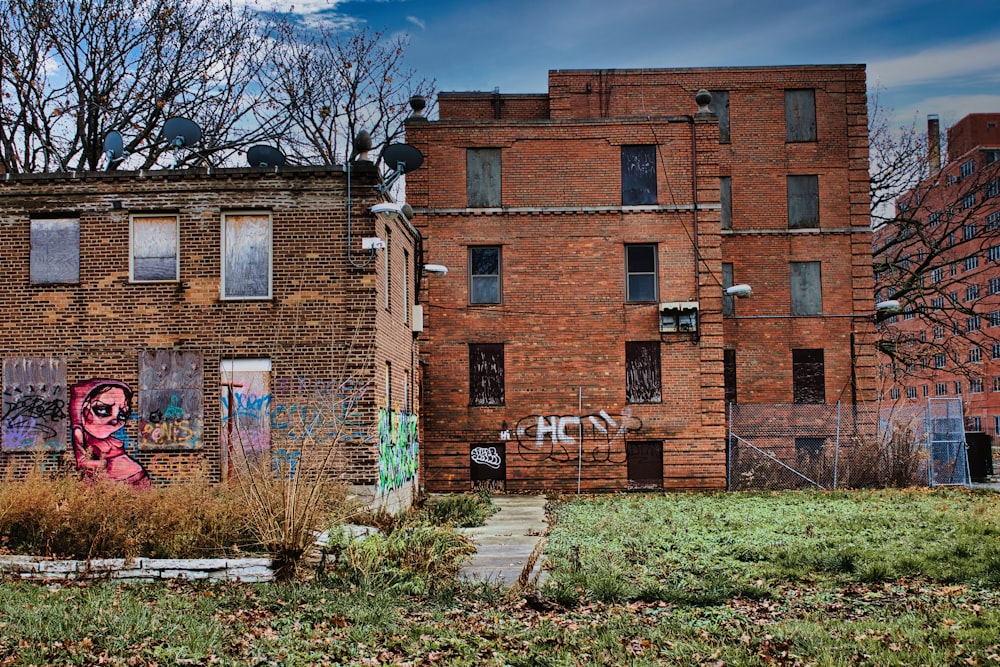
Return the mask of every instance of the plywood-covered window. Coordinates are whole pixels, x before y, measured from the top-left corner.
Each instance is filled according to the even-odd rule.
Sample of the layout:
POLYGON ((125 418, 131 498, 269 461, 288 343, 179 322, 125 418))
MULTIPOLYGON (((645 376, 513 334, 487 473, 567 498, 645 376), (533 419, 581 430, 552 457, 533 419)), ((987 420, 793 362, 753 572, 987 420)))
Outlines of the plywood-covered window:
POLYGON ((466 168, 467 199, 469 208, 495 208, 501 206, 502 165, 501 148, 470 148, 466 150, 467 163, 466 168))
POLYGON ((621 149, 621 171, 622 205, 649 205, 657 203, 656 154, 655 145, 623 145, 621 149))
POLYGON ((719 178, 720 190, 720 204, 721 208, 720 215, 721 229, 727 230, 733 228, 732 215, 732 179, 728 176, 724 176, 719 178))
POLYGON ((792 349, 793 401, 798 404, 820 404, 825 403, 825 376, 824 349, 792 349))
POLYGON ((228 474, 233 473, 241 462, 257 457, 270 449, 272 416, 271 373, 272 367, 269 359, 223 359, 220 364, 221 414, 221 431, 222 457, 228 474))
POLYGON ((65 360, 53 358, 28 358, 8 357, 3 360, 3 414, 1 431, 3 452, 62 451, 66 449, 69 409, 65 360))
POLYGON ((662 400, 661 377, 661 354, 659 341, 635 341, 626 343, 626 401, 630 403, 658 403, 662 400))
POLYGON ((724 363, 724 399, 727 404, 737 402, 737 376, 736 353, 736 349, 725 349, 723 361, 724 363))
POLYGON ((130 265, 130 279, 134 282, 159 281, 176 281, 179 277, 179 224, 177 215, 132 215, 130 225, 131 246, 130 265))
POLYGON ((809 262, 790 262, 790 281, 791 315, 817 315, 822 314, 823 305, 821 281, 821 262, 813 261, 809 262))
MULTIPOLYGON (((725 290, 734 285, 734 271, 732 263, 724 262, 722 265, 722 288, 725 290)), ((727 294, 723 294, 722 305, 722 312, 724 316, 733 316, 735 313, 735 297, 727 294)))
POLYGON ((78 218, 60 218, 58 219, 31 219, 30 224, 30 267, 29 272, 30 282, 34 284, 78 284, 80 267, 80 227, 78 218))
POLYGON ((789 175, 787 179, 787 193, 788 227, 791 229, 819 227, 819 188, 817 175, 789 175))
POLYGON ((817 141, 815 94, 815 89, 790 89, 785 91, 786 142, 806 142, 817 141))
POLYGON ((149 449, 197 449, 203 445, 202 429, 204 414, 203 403, 204 391, 202 355, 198 352, 162 349, 140 351, 139 359, 139 447, 149 449))
POLYGON ((711 90, 712 100, 708 108, 718 117, 719 135, 719 143, 731 143, 730 128, 730 98, 729 91, 719 90, 711 90))
POLYGON ((484 406, 503 405, 505 401, 505 376, 504 347, 502 343, 498 344, 469 344, 469 401, 472 406, 484 406))
POLYGON ((236 212, 223 214, 222 254, 223 256, 222 297, 226 299, 251 299, 271 297, 271 251, 272 247, 271 224, 271 214, 264 212, 236 212))

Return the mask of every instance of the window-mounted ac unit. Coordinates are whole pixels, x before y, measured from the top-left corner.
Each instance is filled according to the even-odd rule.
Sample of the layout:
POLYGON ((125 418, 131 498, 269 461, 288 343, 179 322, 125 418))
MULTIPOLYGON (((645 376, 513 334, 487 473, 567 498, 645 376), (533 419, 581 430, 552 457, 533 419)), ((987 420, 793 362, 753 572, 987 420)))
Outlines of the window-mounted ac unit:
POLYGON ((698 314, 699 306, 698 302, 687 301, 683 302, 664 302, 659 305, 660 324, 658 329, 662 333, 673 333, 696 332, 698 324, 698 314))

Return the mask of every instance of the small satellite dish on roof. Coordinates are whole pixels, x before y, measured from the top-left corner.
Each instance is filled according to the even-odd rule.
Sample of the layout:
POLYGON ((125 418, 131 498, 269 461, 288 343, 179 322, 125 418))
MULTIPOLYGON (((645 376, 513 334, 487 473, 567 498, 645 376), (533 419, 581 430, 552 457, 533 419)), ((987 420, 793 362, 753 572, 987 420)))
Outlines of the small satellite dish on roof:
POLYGON ((121 161, 124 157, 124 144, 122 135, 117 131, 112 130, 105 137, 103 145, 103 152, 106 157, 105 171, 110 170, 114 164, 121 161))
POLYGON ((251 167, 278 167, 282 166, 286 163, 286 159, 283 153, 278 149, 274 147, 266 145, 256 145, 247 150, 247 161, 251 167))
POLYGON ((162 132, 164 136, 173 148, 178 148, 190 146, 201 140, 201 129, 196 123, 186 118, 180 117, 174 117, 168 119, 165 123, 162 132))
POLYGON ((393 172, 385 182, 377 187, 378 191, 384 194, 401 175, 413 171, 421 166, 423 161, 423 154, 416 148, 407 144, 390 144, 383 148, 382 159, 393 172))

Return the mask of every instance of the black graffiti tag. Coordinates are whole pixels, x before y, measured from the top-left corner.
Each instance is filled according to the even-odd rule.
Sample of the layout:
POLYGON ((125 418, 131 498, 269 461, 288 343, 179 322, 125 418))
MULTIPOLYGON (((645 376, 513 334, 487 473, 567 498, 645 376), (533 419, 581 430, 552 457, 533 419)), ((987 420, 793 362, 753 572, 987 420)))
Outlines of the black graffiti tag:
POLYGON ((37 396, 25 396, 13 402, 5 402, 5 411, 3 417, 4 426, 11 429, 25 429, 29 431, 39 433, 46 437, 52 437, 57 434, 50 424, 59 422, 66 418, 65 402, 61 399, 47 399, 37 396))

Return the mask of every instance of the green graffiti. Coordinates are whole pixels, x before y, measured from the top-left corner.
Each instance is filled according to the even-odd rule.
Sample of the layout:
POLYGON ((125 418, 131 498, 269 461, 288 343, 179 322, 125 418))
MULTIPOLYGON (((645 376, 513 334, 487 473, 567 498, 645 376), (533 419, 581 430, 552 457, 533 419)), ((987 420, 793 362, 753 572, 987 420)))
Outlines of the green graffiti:
POLYGON ((395 412, 383 408, 379 410, 378 431, 379 452, 378 465, 379 472, 378 489, 379 493, 385 493, 399 488, 416 478, 418 470, 418 460, 419 446, 417 433, 418 419, 417 415, 403 411, 395 412))

